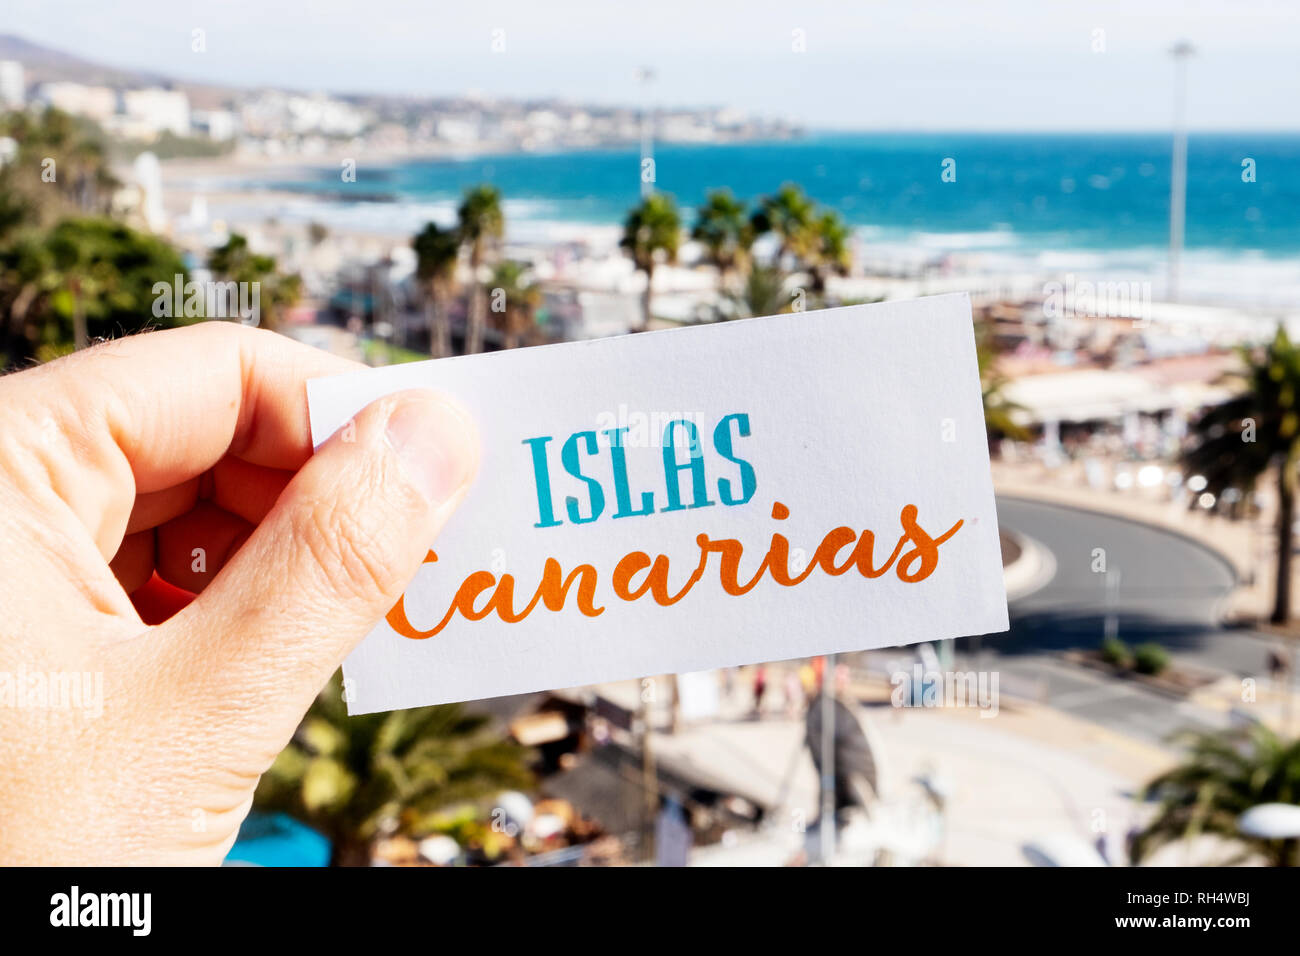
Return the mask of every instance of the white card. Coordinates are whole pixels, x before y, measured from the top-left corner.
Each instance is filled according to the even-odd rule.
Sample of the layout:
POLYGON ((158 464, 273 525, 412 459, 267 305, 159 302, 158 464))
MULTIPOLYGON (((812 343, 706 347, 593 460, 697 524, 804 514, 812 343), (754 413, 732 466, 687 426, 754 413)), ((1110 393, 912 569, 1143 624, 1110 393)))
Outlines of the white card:
POLYGON ((804 313, 366 370, 307 383, 313 441, 317 446, 367 404, 388 392, 427 386, 455 395, 477 421, 483 447, 480 476, 444 529, 398 607, 376 626, 345 662, 353 714, 1003 631, 1008 621, 969 299, 963 294, 804 313))

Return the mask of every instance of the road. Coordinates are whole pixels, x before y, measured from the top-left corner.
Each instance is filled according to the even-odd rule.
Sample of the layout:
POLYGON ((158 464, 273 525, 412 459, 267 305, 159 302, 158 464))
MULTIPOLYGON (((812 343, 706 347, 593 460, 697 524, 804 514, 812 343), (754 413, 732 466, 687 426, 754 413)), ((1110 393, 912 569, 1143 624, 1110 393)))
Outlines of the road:
POLYGON ((1131 646, 1152 640, 1167 647, 1179 662, 1243 676, 1262 676, 1272 639, 1245 629, 1227 629, 1218 624, 1217 605, 1233 588, 1233 571, 1222 559, 1190 539, 1145 525, 1077 509, 999 496, 999 524, 1037 540, 1055 555, 1057 573, 1045 587, 1011 605, 1012 628, 1008 634, 958 642, 959 666, 998 667, 1007 692, 1045 690, 1047 703, 1066 712, 1149 742, 1162 742, 1178 728, 1223 726, 1223 715, 1194 707, 1136 684, 1066 663, 1059 656, 1063 650, 1100 646, 1109 608, 1117 614, 1119 636, 1131 646), (1119 588, 1108 596, 1106 574, 1094 569, 1104 557, 1106 571, 1119 571, 1119 588))

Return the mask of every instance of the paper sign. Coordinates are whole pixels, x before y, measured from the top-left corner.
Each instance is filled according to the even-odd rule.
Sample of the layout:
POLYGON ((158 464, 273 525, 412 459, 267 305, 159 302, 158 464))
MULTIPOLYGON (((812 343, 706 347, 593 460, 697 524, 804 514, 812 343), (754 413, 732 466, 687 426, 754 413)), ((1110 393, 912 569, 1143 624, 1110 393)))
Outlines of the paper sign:
POLYGON ((344 663, 354 714, 1006 630, 1006 604, 969 301, 964 293, 369 369, 307 383, 313 439, 317 446, 368 403, 392 391, 427 386, 455 396, 477 420, 483 447, 480 475, 403 597, 344 663))

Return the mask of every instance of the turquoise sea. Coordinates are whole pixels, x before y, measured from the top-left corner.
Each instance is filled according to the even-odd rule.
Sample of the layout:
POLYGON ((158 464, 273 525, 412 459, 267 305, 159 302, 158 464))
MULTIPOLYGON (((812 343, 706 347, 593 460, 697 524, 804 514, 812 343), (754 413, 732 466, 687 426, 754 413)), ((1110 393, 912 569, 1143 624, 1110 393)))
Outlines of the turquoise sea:
MULTIPOLYGON (((1100 250, 1162 248, 1168 237, 1171 137, 1163 134, 962 134, 826 134, 792 141, 705 145, 659 144, 654 151, 657 187, 688 207, 698 204, 709 189, 725 186, 746 199, 770 192, 786 181, 798 182, 816 199, 839 210, 868 240, 921 241, 942 249, 1018 247, 1100 250), (955 160, 956 182, 941 181, 945 159, 955 160)), ((287 178, 265 177, 259 184, 368 207, 367 218, 446 217, 465 186, 493 182, 506 195, 511 223, 617 224, 639 195, 640 154, 635 147, 555 153, 529 153, 369 166, 360 158, 356 183, 343 183, 336 167, 302 171, 287 178)), ((1186 228, 1187 248, 1277 257, 1300 256, 1300 134, 1192 134, 1189 141, 1186 228), (1242 177, 1253 166, 1254 182, 1242 177)))

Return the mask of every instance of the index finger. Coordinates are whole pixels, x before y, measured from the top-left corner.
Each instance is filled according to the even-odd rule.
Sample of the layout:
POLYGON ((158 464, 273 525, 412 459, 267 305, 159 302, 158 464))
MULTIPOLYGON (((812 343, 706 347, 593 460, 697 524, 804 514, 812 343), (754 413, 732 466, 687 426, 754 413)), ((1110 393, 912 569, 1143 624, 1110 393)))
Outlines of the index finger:
POLYGON ((0 407, 19 408, 42 432, 36 451, 55 493, 77 513, 104 549, 119 539, 136 494, 168 489, 206 471, 228 453, 260 466, 296 470, 312 453, 305 389, 306 379, 354 370, 357 364, 268 331, 218 321, 116 340, 0 380, 0 407))

